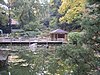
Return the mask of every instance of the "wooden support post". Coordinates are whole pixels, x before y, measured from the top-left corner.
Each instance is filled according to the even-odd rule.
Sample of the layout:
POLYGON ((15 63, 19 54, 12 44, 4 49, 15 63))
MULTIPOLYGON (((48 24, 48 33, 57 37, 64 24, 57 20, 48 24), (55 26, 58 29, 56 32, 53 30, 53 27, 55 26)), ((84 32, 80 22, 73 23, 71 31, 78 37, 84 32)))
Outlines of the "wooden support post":
POLYGON ((66 33, 64 37, 65 41, 67 41, 67 35, 66 33))
POLYGON ((53 41, 55 41, 56 37, 55 39, 55 34, 53 34, 53 41))
POLYGON ((56 41, 60 40, 58 38, 58 34, 56 34, 57 36, 56 41))

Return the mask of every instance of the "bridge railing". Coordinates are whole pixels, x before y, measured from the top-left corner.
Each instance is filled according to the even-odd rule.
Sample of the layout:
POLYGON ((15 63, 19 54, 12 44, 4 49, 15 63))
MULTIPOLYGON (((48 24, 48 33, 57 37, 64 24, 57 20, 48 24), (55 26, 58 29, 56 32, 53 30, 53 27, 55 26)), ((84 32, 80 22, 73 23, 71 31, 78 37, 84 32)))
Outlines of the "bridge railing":
MULTIPOLYGON (((29 38, 21 37, 16 38, 8 37, 0 37, 0 42, 10 42, 14 41, 17 42, 21 42, 25 41, 25 42, 38 41, 42 41, 46 42, 47 41, 51 41, 51 39, 49 38, 33 38, 27 37, 29 38)), ((58 40, 54 40, 56 41, 60 41, 64 42, 64 40, 60 40, 62 39, 58 40)))

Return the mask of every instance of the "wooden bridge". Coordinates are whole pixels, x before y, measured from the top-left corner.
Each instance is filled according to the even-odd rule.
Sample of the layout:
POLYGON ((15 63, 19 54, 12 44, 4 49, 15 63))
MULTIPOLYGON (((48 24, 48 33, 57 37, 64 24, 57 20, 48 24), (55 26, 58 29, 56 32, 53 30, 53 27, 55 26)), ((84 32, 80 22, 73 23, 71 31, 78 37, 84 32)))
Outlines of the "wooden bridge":
POLYGON ((54 45, 58 44, 56 45, 61 44, 66 44, 66 42, 62 41, 50 41, 50 39, 44 39, 30 38, 22 38, 18 39, 6 37, 2 37, 0 40, 0 45, 29 45, 35 43, 39 44, 37 45, 41 45, 44 44, 42 45, 49 44, 47 45, 52 44, 56 44, 54 45))
POLYGON ((29 45, 35 43, 39 44, 37 45, 46 44, 67 44, 65 42, 61 41, 0 41, 0 45, 29 45))

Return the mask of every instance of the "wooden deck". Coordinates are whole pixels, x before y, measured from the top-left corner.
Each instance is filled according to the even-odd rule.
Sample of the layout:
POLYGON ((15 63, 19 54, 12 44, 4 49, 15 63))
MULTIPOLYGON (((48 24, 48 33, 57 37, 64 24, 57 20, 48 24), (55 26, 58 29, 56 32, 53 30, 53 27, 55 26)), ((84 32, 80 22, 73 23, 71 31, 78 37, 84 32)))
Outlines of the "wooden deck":
POLYGON ((65 42, 61 41, 0 41, 0 45, 6 45, 10 44, 15 45, 27 45, 31 44, 36 43, 40 45, 41 44, 67 44, 65 42))
POLYGON ((18 39, 7 37, 1 37, 0 40, 0 45, 27 45, 31 44, 36 43, 39 45, 44 44, 65 44, 65 42, 63 41, 50 41, 50 39, 46 39, 32 38, 23 38, 23 37, 18 39))

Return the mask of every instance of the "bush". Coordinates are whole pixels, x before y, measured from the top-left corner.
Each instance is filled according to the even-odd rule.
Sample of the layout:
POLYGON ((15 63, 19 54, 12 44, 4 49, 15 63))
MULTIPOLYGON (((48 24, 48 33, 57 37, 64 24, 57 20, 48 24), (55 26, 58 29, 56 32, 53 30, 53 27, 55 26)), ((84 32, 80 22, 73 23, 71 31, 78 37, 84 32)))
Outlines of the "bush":
POLYGON ((82 32, 70 32, 68 35, 68 42, 75 44, 82 44, 82 38, 84 33, 82 32))
POLYGON ((64 62, 65 65, 66 63, 66 67, 70 67, 65 69, 66 70, 71 73, 72 70, 72 74, 70 75, 87 75, 92 72, 90 71, 94 69, 92 68, 95 68, 95 61, 97 61, 93 58, 95 58, 92 50, 86 49, 84 49, 84 48, 80 46, 77 46, 69 44, 68 45, 64 45, 58 48, 57 48, 56 52, 57 50, 57 57, 61 59, 60 60, 64 62))
POLYGON ((36 36, 40 34, 40 32, 30 31, 26 31, 25 33, 26 35, 24 36, 32 37, 36 36))

